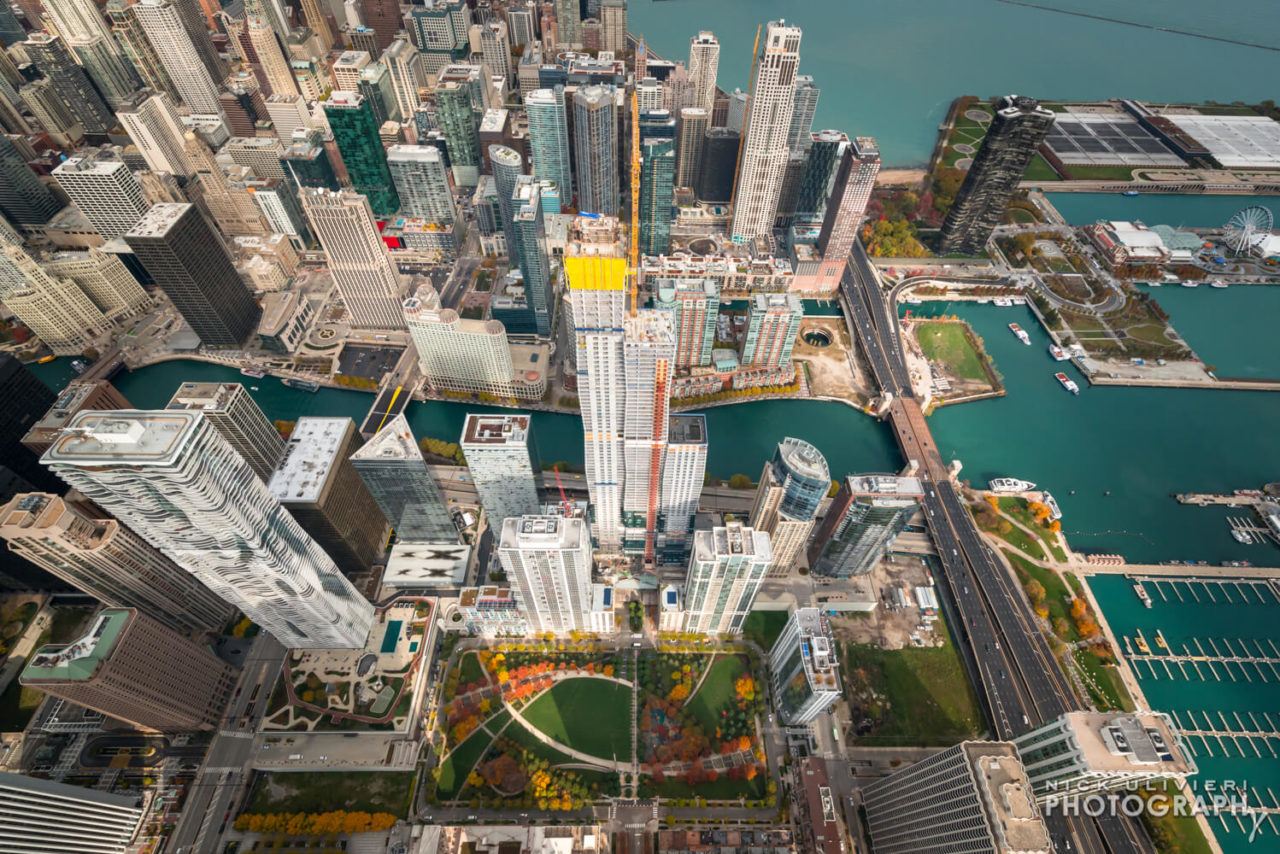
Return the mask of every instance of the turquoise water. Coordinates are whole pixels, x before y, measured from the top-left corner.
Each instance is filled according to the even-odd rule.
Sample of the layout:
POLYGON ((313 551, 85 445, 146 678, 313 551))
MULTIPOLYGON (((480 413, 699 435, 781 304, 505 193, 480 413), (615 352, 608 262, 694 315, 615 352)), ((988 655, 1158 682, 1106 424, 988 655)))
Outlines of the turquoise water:
MULTIPOLYGON (((1274 393, 1088 386, 1074 368, 1053 362, 1047 351, 1048 339, 1028 309, 960 304, 933 303, 911 308, 916 311, 956 313, 970 322, 983 340, 1006 384, 1007 397, 942 408, 929 418, 941 454, 964 462, 961 477, 979 485, 998 475, 1029 479, 1052 492, 1062 508, 1064 529, 1073 547, 1089 552, 1120 552, 1137 564, 1173 559, 1248 560, 1260 565, 1274 565, 1280 557, 1271 546, 1245 546, 1231 538, 1225 519, 1230 514, 1218 508, 1198 508, 1176 504, 1170 493, 1189 491, 1219 491, 1258 486, 1280 467, 1280 449, 1270 428, 1280 417, 1280 395, 1274 393), (1082 386, 1079 397, 1065 392, 1052 376, 1063 369, 1082 386), (1018 322, 1031 335, 1032 347, 1021 344, 1006 328, 1010 321, 1018 322)), ((1240 290, 1242 297, 1261 296, 1260 289, 1240 290)), ((1225 332, 1214 340, 1230 340, 1225 332)))
POLYGON ((1280 378, 1280 349, 1275 346, 1275 319, 1280 316, 1280 286, 1233 286, 1225 290, 1200 287, 1194 289, 1164 286, 1150 291, 1170 316, 1173 326, 1192 348, 1219 377, 1264 378, 1280 378))
POLYGON ((25 366, 47 385, 56 390, 62 389, 78 374, 71 368, 72 357, 63 357, 44 364, 30 363, 25 366))
MULTIPOLYGON (((934 145, 936 129, 953 97, 965 94, 985 97, 1013 92, 1049 99, 1092 99, 1124 97, 1161 101, 1256 100, 1276 97, 1275 80, 1280 79, 1280 53, 1074 17, 987 0, 633 0, 628 4, 629 30, 642 35, 664 58, 687 61, 689 39, 700 29, 714 30, 722 45, 718 79, 722 89, 747 88, 756 25, 782 17, 803 27, 800 73, 813 75, 822 92, 814 125, 877 137, 886 164, 901 166, 925 164, 934 145)), ((1213 9, 1189 0, 1034 0, 1040 4, 1280 46, 1280 5, 1271 0, 1239 0, 1213 9)))
MULTIPOLYGON (((1172 583, 1145 584, 1154 605, 1149 610, 1141 605, 1129 581, 1122 576, 1098 575, 1087 580, 1116 636, 1133 638, 1140 629, 1156 653, 1154 640, 1157 629, 1163 633, 1171 649, 1182 652, 1184 642, 1193 652, 1195 638, 1208 650, 1207 637, 1222 645, 1222 639, 1261 641, 1265 650, 1269 641, 1280 642, 1276 626, 1280 608, 1272 594, 1246 594, 1232 586, 1226 590, 1233 600, 1228 604, 1220 587, 1214 587, 1216 602, 1210 602, 1202 585, 1195 585, 1199 602, 1191 596, 1185 583, 1176 584, 1184 600, 1179 602, 1172 583)), ((1236 682, 1224 676, 1219 682, 1211 678, 1202 664, 1203 681, 1188 670, 1186 679, 1172 666, 1173 678, 1158 664, 1153 670, 1144 662, 1133 667, 1151 708, 1171 714, 1188 727, 1193 714, 1198 725, 1203 726, 1207 712, 1219 726, 1218 713, 1225 714, 1233 727, 1235 712, 1248 724, 1247 712, 1270 714, 1275 722, 1280 708, 1280 684, 1270 672, 1265 683, 1253 672, 1247 682, 1236 669, 1236 682)), ((1280 797, 1280 763, 1263 747, 1261 759, 1248 747, 1243 757, 1237 749, 1228 756, 1215 739, 1207 745, 1196 735, 1188 740, 1200 770, 1196 779, 1203 788, 1205 780, 1230 781, 1264 791, 1269 788, 1280 797)), ((1233 821, 1226 825, 1214 820, 1217 838, 1227 854, 1278 850, 1273 832, 1249 843, 1233 821)))
POLYGON ((1234 213, 1247 206, 1260 205, 1270 209, 1276 221, 1280 224, 1280 196, 1227 196, 1146 194, 1134 197, 1105 193, 1048 193, 1047 197, 1069 223, 1075 225, 1088 225, 1101 219, 1120 220, 1139 220, 1148 225, 1165 224, 1177 227, 1219 227, 1224 225, 1234 213))
POLYGON ((400 640, 400 631, 403 623, 399 620, 390 620, 388 622, 380 650, 381 654, 388 654, 394 652, 400 640))

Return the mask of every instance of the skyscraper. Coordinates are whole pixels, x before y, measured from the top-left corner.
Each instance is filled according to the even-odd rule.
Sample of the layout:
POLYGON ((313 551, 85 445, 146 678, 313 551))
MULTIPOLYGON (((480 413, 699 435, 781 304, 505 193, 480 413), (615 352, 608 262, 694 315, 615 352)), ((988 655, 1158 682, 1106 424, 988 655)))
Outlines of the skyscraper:
POLYGON ((869 137, 858 137, 844 149, 834 181, 834 186, 828 201, 816 248, 822 253, 820 279, 832 289, 838 285, 865 214, 880 167, 880 157, 875 140, 869 137))
POLYGON ((382 53, 382 62, 387 68, 392 81, 394 94, 402 120, 408 121, 421 102, 419 91, 427 85, 427 76, 423 66, 421 55, 411 42, 403 39, 397 39, 382 53))
POLYGON ((220 73, 215 76, 208 66, 205 52, 198 46, 184 23, 182 11, 170 0, 139 0, 131 9, 179 96, 194 114, 215 115, 220 114, 217 81, 221 79, 220 73))
POLYGON ((751 300, 747 331, 743 345, 741 360, 742 365, 765 368, 785 368, 790 364, 795 339, 803 319, 803 305, 797 296, 790 294, 757 294, 751 300))
POLYGON ((1013 742, 1039 804, 1069 800, 1093 793, 1118 790, 1132 790, 1164 780, 1184 780, 1198 771, 1195 759, 1183 743, 1180 731, 1167 714, 1156 712, 1116 712, 1071 711, 1015 738, 1013 742))
POLYGON ((509 259, 517 259, 517 239, 513 233, 513 198, 517 180, 523 171, 523 159, 517 151, 505 145, 491 145, 489 149, 489 158, 498 198, 502 229, 506 242, 509 259))
POLYGON ((359 4, 361 21, 375 32, 377 49, 381 52, 391 45, 402 26, 400 3, 396 0, 356 0, 359 4))
POLYGON ((582 47, 581 14, 578 0, 554 0, 556 32, 556 46, 572 47, 576 45, 582 47))
POLYGON ((137 223, 150 206, 143 193, 141 185, 125 163, 108 149, 88 149, 77 153, 62 162, 52 173, 59 184, 98 233, 107 241, 120 237, 137 223))
POLYGON ((651 282, 655 308, 672 313, 676 339, 675 365, 680 368, 710 365, 720 303, 719 288, 714 279, 680 278, 658 278, 651 282))
POLYGON ((1054 850, 1046 827, 1031 798, 1030 785, 1013 745, 1006 742, 965 741, 871 783, 863 790, 868 829, 876 854, 991 854, 995 852, 1019 852, 1023 854, 1047 854, 1054 850))
POLYGON ((115 321, 142 313, 152 306, 151 298, 117 255, 94 248, 87 251, 70 251, 57 253, 48 260, 46 268, 52 276, 71 278, 109 320, 115 321))
POLYGON ((601 49, 612 52, 617 56, 621 57, 626 50, 627 18, 627 0, 600 0, 599 7, 599 17, 601 33, 601 49))
POLYGON ((531 172, 535 178, 555 182, 566 204, 573 195, 573 186, 570 168, 570 153, 565 106, 564 90, 561 85, 551 89, 539 89, 532 92, 524 99, 529 123, 529 141, 531 156, 531 172))
POLYGON ((788 132, 788 147, 793 152, 806 152, 811 144, 812 127, 820 94, 820 90, 811 75, 797 75, 794 97, 794 106, 788 132))
POLYGON ((528 515, 504 520, 497 548, 501 563, 516 592, 532 632, 561 634, 589 630, 589 614, 592 604, 591 593, 592 550, 590 534, 583 519, 549 515, 528 515))
POLYGON ((701 107, 688 107, 681 110, 678 131, 677 171, 674 182, 676 186, 691 188, 696 187, 700 176, 705 136, 710 126, 710 113, 701 107))
POLYGON ((95 615, 87 631, 67 644, 43 646, 33 652, 20 675, 20 683, 144 729, 166 732, 208 731, 216 728, 238 678, 236 668, 218 658, 207 645, 192 640, 135 609, 108 608, 95 615))
POLYGON ((348 191, 335 192, 308 188, 302 192, 303 205, 327 258, 329 269, 353 324, 357 327, 379 329, 404 329, 402 310, 403 286, 378 232, 370 205, 364 196, 348 191))
POLYGON ((46 13, 110 106, 117 107, 138 87, 140 82, 131 64, 125 57, 93 0, 50 0, 43 4, 46 13))
POLYGON ((939 248, 940 254, 976 254, 982 250, 995 227, 1001 222, 1010 199, 1031 160, 1053 125, 1055 114, 1031 98, 1009 95, 999 99, 995 105, 995 115, 942 226, 939 248))
POLYGON ((117 116, 152 171, 169 173, 181 177, 189 177, 195 170, 186 152, 184 141, 186 131, 176 110, 166 94, 142 94, 138 99, 121 109, 117 116))
POLYGON ((82 410, 109 410, 133 408, 127 399, 107 380, 95 379, 87 380, 77 379, 71 381, 57 396, 56 400, 21 439, 21 444, 35 455, 42 455, 70 420, 82 410))
POLYGON ((769 533, 773 547, 773 563, 770 568, 770 575, 780 576, 787 574, 806 545, 820 505, 831 485, 829 469, 825 458, 814 446, 800 439, 788 437, 779 444, 771 461, 766 463, 760 479, 750 518, 752 527, 769 533))
POLYGON ((735 521, 723 526, 694 532, 692 552, 685 589, 685 631, 706 634, 739 634, 772 559, 769 536, 735 521))
POLYGON ((623 358, 623 326, 626 299, 625 282, 626 263, 619 237, 617 220, 610 218, 597 220, 581 217, 576 220, 564 260, 575 328, 579 395, 584 434, 585 473, 591 504, 594 508, 593 529, 602 549, 616 549, 622 545, 623 420, 626 403, 623 358))
POLYGON ((40 32, 31 34, 23 45, 27 54, 45 78, 49 80, 58 96, 74 118, 82 125, 87 134, 104 134, 114 126, 114 119, 109 108, 90 80, 83 67, 77 63, 68 50, 61 37, 40 32))
POLYGON ((808 556, 811 571, 822 576, 845 578, 870 572, 884 555, 910 519, 917 511, 923 488, 918 478, 886 475, 847 476, 809 545, 808 556))
POLYGON ((0 538, 6 541, 10 550, 82 592, 111 607, 134 608, 178 632, 220 632, 235 610, 199 581, 128 528, 111 518, 94 518, 50 493, 21 493, 0 507, 0 538))
POLYGON ((837 649, 829 624, 819 608, 808 607, 794 609, 769 653, 769 671, 773 698, 780 717, 787 726, 802 726, 811 722, 837 700, 841 694, 837 649))
POLYGON ((672 211, 674 200, 675 158, 674 144, 670 139, 645 141, 641 146, 642 167, 640 189, 640 251, 647 255, 665 254, 670 251, 672 211))
POLYGON ((626 395, 623 428, 625 469, 623 496, 624 549, 644 553, 648 562, 654 560, 661 502, 661 475, 669 428, 671 382, 674 376, 675 338, 671 315, 662 311, 642 310, 624 319, 624 371, 626 395))
POLYGON ((612 86, 592 85, 577 91, 573 98, 578 207, 581 211, 614 216, 618 211, 618 153, 617 138, 616 93, 612 86))
POLYGON ((441 151, 434 146, 412 145, 393 145, 387 151, 387 163, 400 200, 402 215, 418 217, 439 225, 450 225, 456 221, 456 212, 444 158, 441 151))
POLYGON ((270 480, 283 454, 285 443, 280 434, 254 401, 243 385, 238 383, 183 382, 164 408, 173 411, 198 411, 233 449, 240 454, 264 483, 270 480))
POLYGON ((658 556, 661 563, 669 565, 680 565, 688 560, 691 535, 704 481, 708 442, 705 416, 699 415, 671 414, 662 475, 658 556))
POLYGON ((205 584, 290 648, 358 648, 364 644, 372 623, 373 609, 340 573, 334 563, 304 531, 244 460, 199 413, 186 411, 123 411, 107 413, 81 413, 42 459, 46 465, 205 584))
POLYGON ((8 137, 0 134, 0 212, 17 227, 44 226, 63 206, 51 190, 43 184, 27 164, 8 137))
POLYGON ((546 237, 546 223, 544 195, 551 187, 550 182, 541 182, 521 175, 517 179, 512 201, 512 228, 515 240, 513 261, 517 264, 524 279, 527 304, 533 315, 534 328, 539 336, 550 337, 553 324, 552 302, 554 289, 546 237))
POLYGON ((246 18, 245 23, 246 35, 256 55, 258 65, 265 79, 261 81, 267 95, 272 94, 295 95, 300 94, 290 63, 279 41, 275 30, 259 4, 246 4, 246 18), (250 11, 252 5, 259 8, 250 11))
POLYGON ((844 151, 851 144, 847 135, 837 130, 825 130, 812 134, 804 170, 797 193, 795 209, 796 216, 804 221, 823 216, 832 193, 836 175, 843 160, 844 151))
POLYGON ((251 292, 240 277, 224 245, 203 214, 192 204, 163 203, 154 206, 123 237, 148 273, 170 299, 204 346, 238 348, 255 331, 260 312, 251 292))
POLYGON ((334 92, 323 105, 339 151, 355 191, 365 196, 372 211, 381 216, 388 216, 395 213, 400 204, 389 170, 379 134, 379 128, 370 106, 361 94, 350 92, 334 92))
POLYGON ((18 246, 0 245, 0 301, 57 355, 79 355, 92 345, 109 326, 107 319, 82 290, 69 278, 51 275, 18 246))
MULTIPOLYGON (((35 487, 50 491, 60 488, 60 482, 41 465, 35 455, 22 444, 22 440, 56 402, 56 394, 15 357, 6 352, 0 354, 0 467, 6 468, 35 487)), ((7 501, 10 496, 0 491, 7 501)))
POLYGON ((473 187, 477 183, 481 161, 478 131, 479 123, 469 90, 456 80, 443 80, 434 91, 436 101, 438 121, 444 134, 455 181, 459 186, 473 187))
POLYGON ((481 25, 481 50, 483 66, 487 68, 491 77, 501 78, 509 88, 515 85, 515 71, 506 23, 499 19, 493 19, 481 25))
POLYGON ((714 109, 720 51, 720 46, 714 34, 708 31, 700 31, 698 35, 690 40, 688 71, 696 101, 691 106, 705 110, 709 117, 714 109))
POLYGON ((429 284, 424 284, 403 303, 404 316, 419 358, 419 367, 429 389, 459 391, 509 398, 540 399, 545 391, 545 374, 539 373, 534 383, 514 371, 511 348, 503 324, 497 321, 460 318, 455 310, 441 307, 437 293, 429 284))
POLYGON ((123 0, 109 0, 102 10, 110 24, 111 31, 123 54, 146 88, 176 98, 180 96, 138 19, 133 5, 126 4, 123 0))
POLYGON ((37 120, 36 127, 44 130, 57 145, 70 148, 82 145, 85 135, 84 127, 71 112, 56 90, 52 81, 46 78, 40 78, 22 86, 18 91, 21 102, 37 120))
POLYGON ((350 418, 309 416, 298 419, 286 443, 283 456, 267 485, 270 491, 345 574, 352 575, 367 571, 382 557, 386 540, 386 521, 350 458, 361 446, 362 440, 354 422, 350 418))
POLYGON ((67 851, 91 851, 103 854, 124 854, 136 838, 145 813, 142 797, 114 794, 23 775, 0 772, 0 837, 12 842, 19 851, 38 851, 42 848, 67 851))
POLYGON ((752 86, 734 198, 734 213, 731 228, 732 239, 736 242, 747 242, 771 232, 776 215, 780 191, 789 155, 788 135, 795 104, 794 98, 801 37, 800 28, 787 26, 783 20, 768 23, 761 55, 757 59, 756 74, 752 86))
POLYGON ((531 419, 529 415, 468 414, 464 423, 460 443, 480 501, 488 516, 490 529, 500 532, 506 519, 539 514, 541 506, 538 494, 538 480, 540 469, 531 431, 531 419))
POLYGON ((405 417, 401 414, 392 419, 351 456, 350 460, 385 518, 395 531, 398 541, 404 543, 458 542, 458 532, 452 521, 446 502, 426 463, 405 417))

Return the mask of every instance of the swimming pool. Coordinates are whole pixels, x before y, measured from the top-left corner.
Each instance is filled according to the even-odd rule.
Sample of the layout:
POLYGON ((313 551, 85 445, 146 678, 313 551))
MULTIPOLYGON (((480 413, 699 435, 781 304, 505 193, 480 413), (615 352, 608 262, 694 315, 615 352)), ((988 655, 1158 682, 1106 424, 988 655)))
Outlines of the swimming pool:
POLYGON ((380 651, 384 655, 395 651, 399 642, 403 621, 399 620, 389 620, 387 625, 380 651))

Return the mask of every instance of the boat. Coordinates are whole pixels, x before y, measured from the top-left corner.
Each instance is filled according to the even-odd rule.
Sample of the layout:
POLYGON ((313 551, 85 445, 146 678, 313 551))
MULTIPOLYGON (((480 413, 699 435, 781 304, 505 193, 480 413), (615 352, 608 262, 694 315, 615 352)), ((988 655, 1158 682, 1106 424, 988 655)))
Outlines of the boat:
POLYGON ((1147 287, 1155 288, 1162 287, 1162 282, 1152 280, 1146 283, 1147 287))
POLYGON ((1053 521, 1059 520, 1063 517, 1058 504, 1052 495, 1046 491, 1041 494, 1042 503, 1050 509, 1050 520, 1053 521))
POLYGON ((266 372, 260 369, 252 368, 242 368, 240 371, 241 374, 248 377, 260 379, 266 377, 266 372))
POLYGON ((1006 494, 1027 492, 1035 489, 1036 484, 1032 482, 1020 479, 1003 477, 990 480, 988 486, 989 492, 1006 494))
POLYGON ((317 381, 313 380, 294 378, 286 378, 281 381, 283 385, 310 393, 314 393, 319 390, 320 385, 317 381))
POLYGON ((1031 345, 1030 337, 1027 332, 1020 327, 1017 323, 1011 323, 1007 326, 1015 336, 1026 345, 1031 345))
POLYGON ((1171 273, 1166 273, 1162 275, 1162 282, 1170 284, 1177 284, 1180 282, 1179 278, 1175 275, 1171 273))
POLYGON ((1147 642, 1143 636, 1139 633, 1134 642, 1135 646, 1139 652, 1145 655, 1150 655, 1150 648, 1147 642))
POLYGON ((51 362, 55 360, 56 356, 52 354, 49 354, 42 357, 36 361, 36 364, 46 364, 51 362))
POLYGON ((1012 307, 1012 301, 1008 298, 999 297, 993 300, 994 305, 998 307, 1012 307))
POLYGON ((88 363, 80 359, 76 359, 71 362, 71 366, 73 370, 77 375, 82 374, 88 369, 88 363))
POLYGON ((1199 286, 1199 282, 1190 280, 1185 280, 1181 282, 1181 286, 1185 288, 1195 288, 1199 286))
POLYGON ((1073 394, 1078 395, 1079 393, 1079 386, 1064 373, 1058 371, 1054 376, 1064 388, 1073 394))
POLYGON ((1236 541, 1242 544, 1253 544, 1253 539, 1248 532, 1233 527, 1231 534, 1236 541))
POLYGON ((1228 283, 1223 280, 1219 279, 1215 279, 1210 282, 1210 287, 1216 289, 1225 289, 1228 287, 1228 283))
POLYGON ((1155 636, 1155 640, 1157 647, 1168 650, 1168 644, 1161 630, 1157 630, 1155 636))
POLYGON ((255 392, 260 391, 260 390, 259 386, 253 385, 248 387, 250 390, 255 392))
POLYGON ((1152 600, 1141 582, 1134 582, 1133 587, 1135 593, 1146 608, 1152 608, 1152 600))
POLYGON ((1070 356, 1065 349, 1055 344, 1049 344, 1048 351, 1054 360, 1060 362, 1069 360, 1070 356))
POLYGON ((1131 189, 1129 190, 1123 191, 1122 195, 1128 197, 1135 197, 1140 195, 1140 192, 1136 190, 1131 189))

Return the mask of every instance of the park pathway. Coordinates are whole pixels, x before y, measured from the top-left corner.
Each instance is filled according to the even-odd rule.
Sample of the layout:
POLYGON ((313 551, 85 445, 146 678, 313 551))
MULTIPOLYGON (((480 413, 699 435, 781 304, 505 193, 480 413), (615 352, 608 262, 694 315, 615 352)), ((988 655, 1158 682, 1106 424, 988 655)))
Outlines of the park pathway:
MULTIPOLYGON (((503 706, 511 713, 513 720, 517 721, 530 733, 542 743, 586 764, 592 765, 602 770, 610 770, 620 773, 626 770, 634 773, 635 767, 634 762, 627 767, 628 763, 623 763, 616 760, 607 760, 572 748, 552 738, 525 719, 519 710, 504 699, 503 706)), ((551 689, 549 688, 528 699, 528 703, 531 703, 551 689)))
POLYGON ((686 707, 693 699, 697 695, 720 655, 720 653, 712 653, 701 674, 698 681, 690 692, 688 696, 681 705, 686 707))

